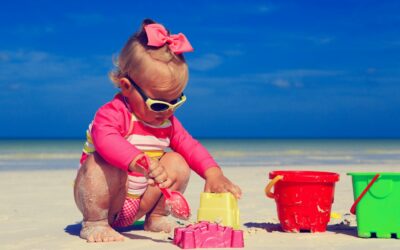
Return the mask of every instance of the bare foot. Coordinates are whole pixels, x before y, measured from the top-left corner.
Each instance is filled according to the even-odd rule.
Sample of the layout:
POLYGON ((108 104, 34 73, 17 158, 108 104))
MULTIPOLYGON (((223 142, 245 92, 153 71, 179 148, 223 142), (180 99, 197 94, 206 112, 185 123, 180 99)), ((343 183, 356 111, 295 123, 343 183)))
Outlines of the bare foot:
POLYGON ((102 242, 119 241, 123 241, 124 237, 113 229, 108 223, 107 220, 101 221, 93 221, 95 222, 88 221, 84 221, 82 224, 82 228, 80 232, 80 237, 87 240, 87 242, 102 242))
POLYGON ((178 226, 177 224, 173 223, 174 222, 167 217, 169 216, 154 215, 154 214, 150 216, 146 216, 144 227, 144 231, 161 232, 169 233, 175 228, 173 227, 178 226))

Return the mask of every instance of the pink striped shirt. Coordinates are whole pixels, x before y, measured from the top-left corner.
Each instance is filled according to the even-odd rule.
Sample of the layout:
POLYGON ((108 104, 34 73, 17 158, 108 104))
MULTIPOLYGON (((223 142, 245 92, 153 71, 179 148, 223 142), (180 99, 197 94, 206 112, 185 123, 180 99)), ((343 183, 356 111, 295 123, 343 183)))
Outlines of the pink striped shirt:
POLYGON ((134 114, 130 112, 121 94, 117 94, 113 100, 103 106, 97 111, 94 119, 89 128, 87 134, 88 140, 85 145, 83 154, 81 159, 81 163, 85 160, 88 154, 96 151, 110 164, 126 171, 128 170, 128 166, 137 155, 146 151, 164 151, 169 148, 183 156, 190 168, 204 178, 205 171, 209 168, 218 166, 216 162, 204 147, 187 132, 175 116, 171 116, 166 122, 159 126, 153 126, 137 119, 134 114))

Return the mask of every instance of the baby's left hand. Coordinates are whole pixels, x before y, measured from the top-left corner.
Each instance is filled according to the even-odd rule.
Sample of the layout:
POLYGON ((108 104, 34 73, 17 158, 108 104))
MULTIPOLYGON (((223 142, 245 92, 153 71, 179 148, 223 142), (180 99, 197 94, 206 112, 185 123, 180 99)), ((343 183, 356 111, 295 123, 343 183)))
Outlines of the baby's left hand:
POLYGON ((242 192, 239 186, 236 185, 232 183, 229 179, 224 176, 220 168, 216 168, 215 167, 208 169, 205 175, 206 179, 205 187, 204 188, 204 192, 218 193, 229 192, 233 194, 237 199, 240 199, 242 192))
POLYGON ((171 179, 169 178, 167 173, 164 167, 160 162, 158 159, 153 158, 149 158, 150 162, 150 164, 148 174, 149 177, 148 182, 151 185, 158 184, 160 188, 169 188, 173 183, 171 179))

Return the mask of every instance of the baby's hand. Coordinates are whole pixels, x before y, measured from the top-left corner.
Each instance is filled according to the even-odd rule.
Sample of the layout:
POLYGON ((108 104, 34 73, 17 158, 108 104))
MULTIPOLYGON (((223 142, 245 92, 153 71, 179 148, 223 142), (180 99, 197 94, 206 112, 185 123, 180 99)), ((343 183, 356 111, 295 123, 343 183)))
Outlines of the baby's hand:
POLYGON ((168 188, 172 185, 172 181, 168 176, 162 164, 156 159, 151 158, 144 155, 145 154, 140 154, 133 160, 129 167, 129 170, 141 173, 148 179, 148 184, 151 185, 155 185, 155 183, 158 183, 161 188, 168 188))
POLYGON ((216 193, 229 192, 233 194, 237 199, 240 199, 242 192, 239 186, 236 185, 232 183, 229 179, 224 176, 220 168, 213 167, 208 169, 205 174, 206 181, 205 185, 204 192, 209 192, 216 193))
POLYGON ((150 185, 154 185, 156 183, 162 188, 168 188, 172 185, 172 181, 168 176, 167 172, 165 170, 164 166, 160 163, 158 159, 150 158, 150 164, 149 168, 148 177, 149 177, 148 182, 150 185))

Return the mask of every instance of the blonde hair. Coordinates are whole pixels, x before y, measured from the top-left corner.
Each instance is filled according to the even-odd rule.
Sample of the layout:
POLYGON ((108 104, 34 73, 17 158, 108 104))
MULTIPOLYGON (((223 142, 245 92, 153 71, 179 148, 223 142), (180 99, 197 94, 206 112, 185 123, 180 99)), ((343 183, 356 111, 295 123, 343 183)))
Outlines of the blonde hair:
POLYGON ((109 77, 116 87, 120 87, 120 78, 128 76, 138 83, 147 82, 150 80, 155 80, 157 73, 162 73, 170 75, 171 81, 185 87, 188 80, 188 67, 182 54, 174 54, 169 48, 167 44, 161 47, 155 47, 146 45, 148 41, 144 26, 155 22, 150 19, 145 19, 142 23, 140 30, 131 36, 128 40, 118 56, 114 61, 115 68, 109 73, 109 77))

